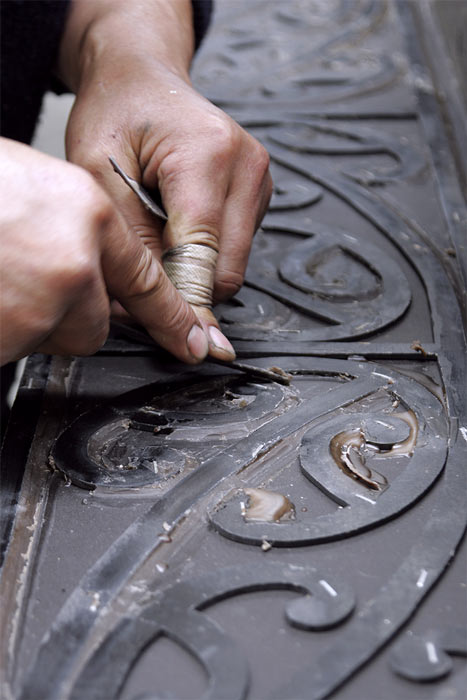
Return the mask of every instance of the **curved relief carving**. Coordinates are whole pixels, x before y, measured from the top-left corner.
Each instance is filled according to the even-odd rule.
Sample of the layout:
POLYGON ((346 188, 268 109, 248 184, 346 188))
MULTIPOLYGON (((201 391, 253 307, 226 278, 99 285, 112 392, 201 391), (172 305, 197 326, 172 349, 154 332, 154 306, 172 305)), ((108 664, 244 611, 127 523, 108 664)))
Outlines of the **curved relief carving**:
MULTIPOLYGON (((186 509, 229 473, 245 472, 244 467, 256 455, 286 436, 341 407, 361 402, 379 391, 404 397, 404 408, 423 405, 431 418, 415 408, 419 426, 415 453, 423 447, 424 435, 437 428, 442 436, 444 421, 436 422, 441 405, 433 395, 414 381, 374 364, 301 358, 284 360, 283 365, 300 379, 300 373, 343 377, 343 383, 328 393, 321 394, 319 404, 307 401, 258 429, 253 435, 239 443, 234 451, 228 450, 206 462, 173 488, 127 529, 92 567, 66 602, 44 640, 21 699, 31 700, 40 694, 52 700, 71 696, 66 688, 68 679, 75 677, 74 666, 81 657, 84 645, 100 616, 108 615, 109 607, 117 594, 131 579, 140 564, 168 538, 163 523, 170 525, 186 514, 186 509), (425 429, 423 420, 430 421, 429 430, 425 429)), ((278 691, 277 697, 304 697, 305 688, 314 688, 311 697, 322 698, 378 649, 407 617, 440 575, 448 555, 440 558, 436 535, 442 534, 443 541, 457 541, 459 527, 452 511, 459 499, 455 476, 459 471, 459 455, 454 455, 446 480, 446 488, 441 490, 438 510, 434 524, 430 520, 421 539, 393 577, 373 599, 366 602, 361 614, 349 620, 336 643, 324 652, 334 661, 319 659, 278 691), (377 631, 376 637, 367 635, 369 627, 377 631), (426 573, 419 586, 421 571, 426 573)), ((229 651, 222 664, 222 677, 243 677, 242 660, 237 657, 228 638, 225 646, 222 635, 218 639, 222 649, 229 651)), ((384 427, 365 418, 368 441, 383 449, 392 449, 384 427)), ((131 622, 124 620, 115 637, 108 638, 111 652, 113 643, 131 622)), ((289 617, 296 620, 306 611, 289 609, 289 617)), ((291 523, 267 524, 267 528, 287 528, 296 524, 291 523)), ((364 488, 348 475, 343 475, 350 485, 364 488)), ((326 577, 318 581, 326 581, 337 593, 341 589, 326 577)), ((177 642, 190 646, 190 639, 174 636, 177 642)), ((411 437, 402 431, 396 438, 404 442, 411 437)), ((96 655, 96 660, 107 653, 105 644, 96 655)), ((402 419, 384 416, 389 425, 402 419)), ((86 672, 80 679, 85 683, 92 677, 86 672)), ((392 485, 377 498, 380 503, 392 485)), ((154 638, 154 626, 151 622, 150 639, 154 638)), ((193 643, 195 648, 200 642, 198 637, 193 643)), ((258 572, 246 566, 246 571, 258 572)), ((421 476, 416 470, 415 479, 421 476)))
MULTIPOLYGON (((309 481, 327 495, 338 507, 333 513, 313 516, 313 488, 308 492, 291 490, 287 497, 294 503, 300 495, 306 512, 296 509, 295 517, 284 520, 256 522, 249 519, 243 505, 248 496, 245 488, 218 504, 211 514, 211 523, 224 536, 243 543, 260 545, 265 541, 276 546, 296 546, 346 537, 395 517, 416 502, 433 483, 443 468, 447 453, 447 435, 442 404, 427 390, 388 371, 377 373, 388 381, 386 389, 369 394, 362 401, 339 408, 303 434, 300 445, 300 469, 309 481)), ((252 487, 259 489, 263 484, 252 483, 252 487)))
POLYGON ((58 438, 51 453, 51 463, 73 483, 85 489, 108 488, 115 490, 160 485, 173 477, 193 470, 209 457, 249 434, 271 412, 286 410, 286 392, 277 384, 263 384, 258 381, 252 382, 238 376, 230 375, 202 379, 185 377, 171 382, 148 385, 127 393, 111 404, 99 407, 85 414, 72 423, 58 438))
MULTIPOLYGON (((264 233, 258 234, 254 242, 245 282, 257 292, 243 289, 234 301, 218 307, 221 322, 228 324, 227 332, 233 340, 298 341, 359 339, 383 328, 402 317, 410 304, 411 292, 405 276, 395 261, 373 243, 366 241, 364 247, 355 235, 317 223, 291 224, 285 216, 277 218, 282 208, 276 206, 263 226, 264 233), (267 303, 265 295, 272 296, 275 301, 267 303), (274 237, 274 233, 290 239, 274 237), (284 247, 289 251, 284 259, 284 247)), ((330 181, 328 172, 319 166, 317 178, 304 159, 307 154, 389 155, 397 161, 396 166, 388 171, 375 168, 356 169, 343 173, 361 184, 379 184, 414 175, 423 167, 423 160, 417 150, 395 138, 361 127, 339 127, 317 120, 302 122, 291 121, 275 127, 273 119, 267 131, 267 140, 272 144, 271 157, 282 179, 287 175, 296 190, 306 190, 306 180, 331 185, 339 197, 344 189, 335 174, 330 181), (303 163, 304 167, 296 168, 296 163, 303 163)), ((395 220, 390 229, 382 223, 387 213, 380 202, 376 218, 377 226, 392 239, 394 227, 405 236, 405 223, 395 220)), ((246 119, 245 124, 250 128, 261 125, 261 120, 246 119)), ((290 209, 297 205, 289 196, 290 209)), ((305 206, 306 197, 299 204, 305 206)))
POLYGON ((339 126, 318 120, 310 119, 305 122, 295 122, 282 127, 268 129, 267 140, 296 152, 313 155, 347 156, 388 155, 397 162, 393 168, 379 169, 366 167, 342 172, 355 181, 364 185, 380 185, 390 182, 406 180, 419 173, 426 163, 417 148, 412 147, 405 137, 399 138, 386 134, 382 131, 354 125, 350 127, 339 126))
MULTIPOLYGON (((273 232, 282 236, 282 247, 290 250, 291 244, 284 237, 288 235, 291 242, 298 241, 305 236, 321 233, 324 242, 336 232, 303 216, 303 224, 291 223, 290 218, 278 212, 269 216, 263 224, 266 234, 257 236, 253 246, 251 273, 247 270, 247 284, 255 288, 261 296, 256 298, 254 293, 242 291, 234 303, 219 306, 220 320, 228 325, 226 331, 236 342, 240 352, 247 352, 251 347, 255 353, 266 354, 278 352, 282 346, 289 352, 303 342, 322 340, 350 340, 370 335, 369 326, 361 327, 362 323, 339 323, 338 316, 342 305, 328 301, 323 306, 308 293, 308 301, 303 297, 306 293, 284 282, 278 271, 282 256, 275 252, 274 238, 268 235, 273 232), (269 309, 278 323, 272 328, 261 312, 267 295, 274 296, 274 307, 269 309), (242 322, 234 304, 241 304, 245 318, 242 322), (291 307, 300 316, 294 317, 286 305, 291 307), (307 303, 309 308, 306 321, 303 316, 307 303), (257 265, 261 275, 256 274, 257 265)), ((424 286, 432 309, 441 303, 444 308, 442 315, 432 314, 435 335, 439 332, 441 319, 449 314, 450 302, 435 293, 433 281, 444 274, 428 240, 420 237, 399 214, 357 182, 352 182, 321 162, 313 168, 306 153, 306 140, 302 138, 297 142, 297 151, 270 142, 271 159, 290 173, 292 180, 297 175, 321 186, 355 211, 367 222, 375 226, 416 271, 424 286)), ((404 144, 401 164, 410 161, 410 149, 404 144)), ((374 253, 383 267, 389 259, 386 253, 374 253)), ((343 256, 339 253, 343 275, 347 274, 343 256)), ((384 328, 384 320, 373 318, 369 321, 376 326, 381 322, 384 328)), ((407 284, 405 280, 401 289, 407 298, 407 284)), ((395 312, 392 300, 388 289, 389 307, 395 312)), ((355 306, 358 313, 365 307, 360 302, 355 306)), ((371 180, 378 176, 378 172, 371 169, 371 180)), ((254 120, 248 118, 245 123, 254 127, 254 120)), ((354 257, 353 267, 357 274, 358 266, 354 257)), ((384 294, 378 301, 384 307, 384 294)), ((367 249, 367 239, 362 249, 367 249)), ((288 131, 285 122, 283 132, 288 131)), ((270 126, 279 122, 272 120, 270 126)), ((341 237, 347 232, 339 231, 341 237)), ((403 313, 401 304, 399 311, 403 313)))
POLYGON ((408 680, 416 682, 436 681, 450 674, 453 668, 452 656, 467 657, 467 639, 465 627, 451 627, 428 632, 423 637, 407 634, 397 641, 390 653, 390 666, 395 673, 408 680))
MULTIPOLYGON (((326 102, 328 104, 378 90, 396 80, 403 68, 393 57, 375 54, 369 57, 368 52, 362 51, 359 56, 356 50, 351 58, 345 52, 326 57, 315 57, 314 66, 302 67, 298 75, 290 76, 284 88, 276 79, 266 79, 258 97, 264 101, 268 100, 283 105, 293 101, 294 107, 298 110, 306 104, 326 102)), ((215 92, 215 97, 225 104, 230 104, 229 97, 215 92)), ((253 98, 249 96, 248 102, 252 102, 253 98)))
MULTIPOLYGON (((230 376, 215 381, 201 372, 201 384, 184 378, 185 393, 165 382, 124 397, 109 409, 99 409, 82 418, 60 437, 53 453, 57 464, 74 482, 88 488, 160 487, 153 507, 134 522, 88 572, 59 612, 34 664, 23 698, 104 698, 122 686, 142 648, 162 630, 205 662, 213 684, 207 697, 245 697, 248 685, 248 664, 230 638, 202 612, 223 596, 274 586, 295 590, 300 596, 285 608, 288 624, 312 630, 318 611, 324 610, 325 623, 345 624, 292 680, 286 676, 275 697, 327 698, 402 628, 454 554, 465 520, 465 434, 456 435, 452 422, 446 474, 442 474, 448 431, 444 412, 430 393, 385 367, 300 359, 292 370, 299 388, 312 371, 345 375, 347 382, 327 395, 315 394, 313 401, 292 398, 286 408, 285 389, 269 384, 266 398, 257 384, 230 376), (96 649, 96 654, 78 677, 75 664, 96 622, 106 616, 119 590, 127 585, 136 569, 168 536, 166 532, 203 494, 246 467, 239 477, 249 484, 212 514, 216 528, 239 543, 298 546, 349 535, 377 525, 411 507, 441 475, 430 497, 426 526, 401 564, 369 599, 361 600, 359 615, 349 616, 352 606, 341 582, 313 573, 309 587, 297 583, 291 566, 268 567, 262 580, 252 568, 230 569, 180 587, 173 580, 160 599, 130 615, 96 649), (312 509, 289 508, 289 519, 278 506, 267 523, 250 518, 253 492, 264 493, 263 484, 249 477, 248 464, 293 431, 302 431, 297 469, 309 493, 325 493, 335 512, 316 518, 312 509), (228 432, 234 421, 241 439, 228 432), (230 440, 217 440, 222 430, 230 440)), ((465 408, 464 397, 450 387, 451 371, 456 382, 464 382, 456 301, 435 257, 403 217, 359 185, 380 185, 413 176, 424 165, 418 151, 407 144, 362 128, 338 127, 314 120, 288 134, 288 120, 273 122, 264 111, 258 125, 273 126, 265 133, 279 168, 266 234, 258 236, 254 245, 266 286, 257 286, 255 266, 237 299, 220 309, 230 337, 242 340, 241 350, 259 355, 284 354, 285 341, 294 341, 293 352, 314 352, 309 340, 350 340, 367 337, 401 318, 411 299, 406 278, 393 260, 396 274, 388 279, 397 291, 396 306, 384 288, 387 254, 377 247, 372 261, 362 255, 363 246, 346 247, 346 232, 308 223, 305 211, 330 191, 362 216, 365 225, 373 224, 417 271, 429 297, 435 340, 448 354, 438 354, 448 396, 446 412, 455 417, 465 408), (310 155, 388 156, 397 162, 393 169, 353 169, 338 175, 332 167, 310 164, 310 155), (286 258, 273 247, 276 232, 297 245, 286 258), (293 224, 280 213, 296 216, 293 224)), ((290 113, 291 100, 297 113, 334 100, 375 90, 397 77, 402 67, 395 59, 364 51, 348 53, 339 45, 373 30, 387 4, 376 0, 326 0, 305 22, 299 1, 278 4, 271 32, 260 22, 235 22, 235 15, 261 16, 263 1, 252 1, 244 11, 230 10, 228 48, 219 45, 202 61, 210 70, 205 86, 223 104, 260 105, 290 113), (257 26, 263 34, 280 37, 269 52, 257 26), (264 71, 264 80, 250 82, 251 66, 264 71), (351 27, 330 33, 329 25, 346 20, 351 27), (237 90, 221 87, 234 76, 237 90), (323 41, 310 41, 313 28, 323 41)), ((450 655, 465 655, 465 640, 454 630, 433 633, 395 645, 392 666, 397 674, 420 681, 441 678, 453 667, 450 655)), ((466 675, 450 677, 448 690, 435 695, 446 700, 457 682, 458 698, 464 697, 466 675)), ((290 552, 275 549, 264 557, 286 558, 290 552)), ((342 357, 353 350, 341 342, 342 357)), ((359 108, 356 100, 349 110, 356 117, 359 108)))
POLYGON ((403 315, 411 301, 410 287, 405 276, 396 263, 387 256, 375 245, 366 243, 364 250, 356 237, 346 232, 316 224, 307 227, 281 226, 266 222, 263 227, 264 232, 257 235, 250 260, 251 273, 247 269, 246 284, 262 294, 257 297, 249 291, 241 291, 235 303, 221 305, 218 310, 221 322, 229 323, 228 334, 233 339, 257 340, 264 339, 289 340, 291 332, 300 330, 299 342, 322 340, 338 340, 363 337, 392 323, 403 315), (289 245, 289 252, 284 255, 284 241, 274 234, 289 235, 293 243, 289 245), (265 313, 264 294, 271 296, 277 303, 265 313), (240 315, 236 313, 234 304, 245 304, 249 304, 240 315), (303 314, 310 320, 303 329, 303 314), (295 323, 290 314, 290 307, 295 313, 295 323))
MULTIPOLYGON (((280 364, 288 371, 308 374, 312 376, 334 377, 340 382, 333 390, 323 394, 318 406, 311 399, 298 401, 293 396, 287 411, 272 413, 249 435, 236 443, 234 448, 228 445, 206 460, 197 469, 189 471, 181 480, 172 481, 169 489, 156 495, 150 508, 132 523, 127 529, 91 567, 68 598, 49 631, 39 651, 35 668, 41 668, 40 675, 32 668, 30 685, 26 688, 24 698, 40 695, 52 699, 65 697, 66 680, 73 676, 74 665, 100 617, 146 559, 170 540, 170 530, 187 517, 193 505, 227 477, 238 473, 277 443, 291 435, 315 418, 324 415, 338 406, 360 399, 376 390, 381 384, 381 377, 371 372, 373 366, 345 361, 332 361, 315 358, 280 358, 280 364)), ((89 411, 87 432, 83 432, 83 446, 95 429, 94 418, 102 419, 102 413, 89 411)), ((113 401, 114 410, 107 413, 110 418, 115 418, 115 407, 125 409, 131 393, 113 401)), ((146 398, 154 397, 153 385, 146 387, 146 398)), ((288 391, 289 387, 277 386, 282 391, 288 391)), ((142 396, 141 389, 133 392, 142 396)))
POLYGON ((404 67, 399 57, 355 47, 355 43, 374 29, 385 13, 386 3, 375 0, 366 0, 349 6, 345 1, 334 6, 331 2, 314 12, 312 6, 305 16, 301 7, 291 4, 272 13, 264 10, 260 3, 252 3, 249 10, 250 28, 245 28, 245 13, 225 10, 224 25, 230 28, 221 35, 211 34, 210 50, 205 50, 197 65, 197 86, 214 101, 224 105, 240 104, 245 105, 288 104, 292 101, 296 110, 303 104, 329 103, 380 89, 397 79, 404 67), (222 90, 222 85, 236 83, 236 92, 222 90), (265 24, 267 28, 268 42, 264 38, 265 24), (351 52, 347 48, 349 41, 354 45, 351 52), (263 34, 258 33, 257 26, 262 26, 263 34), (291 41, 295 49, 291 52, 291 41))
POLYGON ((322 188, 303 179, 299 180, 286 177, 283 171, 271 161, 270 168, 274 186, 271 201, 269 207, 270 212, 301 209, 312 205, 319 201, 323 194, 322 188))
MULTIPOLYGON (((110 634, 82 672, 70 694, 70 698, 88 698, 117 697, 137 660, 144 649, 161 635, 167 636, 181 645, 203 665, 209 679, 209 689, 203 697, 211 700, 244 698, 248 685, 249 673, 247 660, 222 628, 203 615, 203 611, 221 600, 246 593, 277 589, 295 591, 300 595, 286 604, 283 616, 289 625, 310 632, 319 632, 342 624, 355 609, 355 597, 349 586, 341 581, 336 581, 310 567, 290 566, 278 563, 262 563, 261 567, 250 569, 240 566, 227 567, 191 581, 180 582, 166 589, 152 602, 143 606, 138 614, 122 620, 116 629, 110 634), (114 657, 120 660, 117 668, 110 662, 114 657)), ((151 695, 154 700, 159 696, 155 693, 151 695)))

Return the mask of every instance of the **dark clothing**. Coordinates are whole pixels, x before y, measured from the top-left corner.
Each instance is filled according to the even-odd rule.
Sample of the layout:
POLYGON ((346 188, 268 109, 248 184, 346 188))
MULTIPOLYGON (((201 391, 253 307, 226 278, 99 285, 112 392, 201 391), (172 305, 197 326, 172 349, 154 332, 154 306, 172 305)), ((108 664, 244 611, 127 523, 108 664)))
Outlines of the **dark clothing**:
POLYGON ((51 75, 56 61, 58 48, 69 5, 68 0, 2 0, 1 5, 1 135, 27 143, 31 141, 41 106, 43 96, 51 84, 51 75))
POLYGON ((0 398, 1 402, 0 407, 0 444, 3 439, 6 429, 9 414, 9 410, 7 402, 7 397, 10 387, 14 380, 16 369, 16 363, 12 362, 2 366, 0 369, 0 398))
MULTIPOLYGON (((31 142, 41 106, 44 93, 49 89, 59 92, 66 92, 66 87, 53 78, 53 70, 56 63, 60 40, 69 7, 69 0, 0 0, 1 20, 1 112, 0 135, 27 143, 31 142)), ((198 47, 208 26, 212 7, 212 0, 192 0, 194 12, 194 26, 196 47, 198 47)))

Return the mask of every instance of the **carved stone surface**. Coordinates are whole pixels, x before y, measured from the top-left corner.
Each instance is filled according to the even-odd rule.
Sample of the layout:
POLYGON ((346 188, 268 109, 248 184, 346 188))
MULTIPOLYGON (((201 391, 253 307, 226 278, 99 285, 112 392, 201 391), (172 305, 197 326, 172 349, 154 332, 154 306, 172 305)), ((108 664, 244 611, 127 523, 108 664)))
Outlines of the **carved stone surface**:
POLYGON ((430 74, 417 33, 417 4, 361 0, 290 0, 218 2, 214 25, 195 63, 194 82, 267 145, 276 188, 266 220, 254 240, 245 286, 233 300, 216 308, 217 316, 245 364, 280 368, 292 376, 289 386, 207 362, 197 368, 182 366, 154 346, 145 334, 116 327, 100 354, 86 359, 30 358, 13 412, 2 460, 2 692, 6 698, 34 700, 279 699, 338 697, 347 700, 444 699, 465 697, 466 611, 465 554, 467 431, 463 266, 467 217, 430 74))

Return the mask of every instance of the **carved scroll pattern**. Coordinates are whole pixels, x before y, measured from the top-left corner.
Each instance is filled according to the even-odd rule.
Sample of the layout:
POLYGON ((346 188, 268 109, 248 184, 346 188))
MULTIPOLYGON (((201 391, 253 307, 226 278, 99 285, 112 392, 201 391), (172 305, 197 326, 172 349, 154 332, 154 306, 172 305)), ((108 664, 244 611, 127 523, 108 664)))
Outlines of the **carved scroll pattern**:
MULTIPOLYGON (((410 285, 397 259, 399 251, 417 268, 416 239, 401 217, 386 208, 360 184, 381 184, 401 176, 409 178, 422 167, 423 163, 415 149, 365 129, 331 127, 315 120, 307 124, 290 122, 263 130, 273 163, 281 166, 282 179, 286 172, 289 190, 278 184, 280 194, 273 197, 272 212, 263 225, 263 232, 255 238, 246 284, 255 290, 243 289, 231 305, 220 307, 220 317, 232 339, 269 340, 277 349, 281 341, 351 340, 365 337, 392 324, 404 315, 411 303, 410 285), (307 209, 319 199, 310 202, 306 195, 309 185, 321 187, 321 197, 330 192, 358 207, 362 216, 377 225, 383 236, 393 244, 393 257, 389 256, 377 242, 368 240, 363 245, 359 236, 335 226, 329 227, 311 217, 307 209), (323 164, 314 167, 308 153, 332 155, 350 153, 354 155, 389 153, 399 164, 395 170, 382 171, 377 168, 355 169, 338 172, 323 164), (301 207, 294 201, 291 207, 298 210, 293 222, 281 211, 287 201, 301 186, 304 201, 301 207), (415 241, 415 255, 401 244, 403 239, 415 241), (309 136, 324 133, 332 139, 316 142, 309 136)), ((255 127, 254 120, 246 119, 245 123, 251 128, 255 127)))
POLYGON ((358 45, 359 40, 374 29, 383 19, 387 8, 387 3, 373 0, 364 0, 356 3, 339 2, 310 4, 304 12, 299 2, 289 2, 284 8, 277 5, 265 17, 261 3, 250 3, 245 17, 245 8, 236 10, 234 5, 227 6, 220 29, 211 35, 210 49, 204 53, 198 64, 199 86, 213 101, 225 105, 236 104, 262 106, 293 103, 294 109, 321 103, 330 104, 383 88, 396 79, 404 69, 404 64, 400 57, 361 49, 358 45), (236 85, 236 91, 222 89, 222 85, 230 85, 233 80, 236 85), (258 22, 262 23, 263 32, 259 38, 256 27, 258 22))
MULTIPOLYGON (((293 376, 289 387, 261 381, 234 371, 204 366, 195 373, 173 375, 128 391, 80 416, 63 431, 51 449, 51 463, 75 487, 95 490, 105 507, 114 498, 147 499, 141 512, 104 554, 86 570, 45 634, 27 677, 18 683, 20 700, 125 697, 125 688, 142 653, 164 635, 198 659, 209 679, 205 700, 247 698, 254 665, 228 632, 208 616, 217 603, 252 591, 285 590, 298 594, 284 609, 285 627, 302 630, 308 640, 320 637, 322 645, 302 671, 290 675, 284 667, 284 684, 270 697, 329 697, 394 637, 391 665, 396 674, 417 681, 444 677, 453 668, 449 655, 465 653, 457 633, 439 632, 408 641, 398 633, 442 574, 462 536, 464 511, 462 442, 450 418, 466 406, 449 392, 450 371, 464 379, 463 370, 443 348, 459 344, 456 301, 435 249, 410 220, 380 196, 388 186, 421 178, 427 163, 418 147, 390 131, 357 123, 360 107, 352 104, 352 123, 334 120, 363 94, 381 98, 379 116, 388 117, 391 105, 384 92, 406 70, 403 58, 360 46, 362 38, 390 29, 391 3, 372 0, 310 2, 291 1, 281 3, 248 2, 246 7, 219 2, 219 21, 198 63, 198 85, 265 143, 271 155, 275 189, 268 216, 255 239, 244 287, 233 301, 218 306, 218 317, 239 353, 260 366, 279 365, 293 376), (350 548, 366 534, 376 537, 429 499, 428 516, 407 551, 368 598, 363 600, 344 575, 333 574, 333 563, 315 567, 310 563, 321 545, 333 547, 345 539, 350 548), (233 563, 218 567, 213 554, 208 573, 189 576, 177 560, 187 529, 196 544, 212 534, 219 548, 231 547, 233 563), (413 336, 393 344, 390 338, 412 311, 415 300, 423 305, 429 318, 427 355, 439 369, 445 386, 437 385, 421 371, 426 356, 410 347, 413 336), (331 199, 350 214, 348 227, 321 216, 319 207, 331 199), (390 364, 401 358, 421 365, 410 377, 390 364), (245 556, 253 549, 261 559, 257 569, 245 556), (157 563, 162 550, 169 565, 162 575, 157 563), (252 518, 253 497, 259 499, 260 511, 252 518), (144 591, 137 588, 138 576, 145 579, 144 591)), ((105 352, 118 354, 123 345, 109 343, 105 352)), ((400 111, 413 116, 413 104, 409 99, 400 111)), ((156 678, 153 692, 143 698, 158 698, 156 678)))
MULTIPOLYGON (((414 380, 371 364, 342 361, 289 359, 282 364, 295 375, 291 388, 275 385, 269 394, 236 378, 222 375, 186 384, 142 387, 113 402, 112 413, 99 408, 79 419, 60 438, 53 453, 56 466, 77 484, 84 452, 80 445, 70 450, 76 436, 87 435, 86 489, 94 484, 102 488, 137 487, 151 489, 161 475, 144 467, 145 483, 138 478, 138 469, 122 469, 112 481, 112 468, 96 459, 100 447, 109 455, 109 446, 131 433, 148 435, 174 459, 174 455, 196 454, 200 442, 204 450, 224 419, 222 414, 210 412, 208 406, 224 406, 234 426, 247 423, 249 434, 222 447, 214 444, 212 454, 194 470, 185 465, 181 480, 169 473, 166 492, 114 544, 91 569, 65 604, 41 649, 22 698, 32 698, 39 690, 48 697, 82 697, 83 687, 92 698, 91 683, 100 693, 96 677, 120 687, 143 647, 163 633, 176 640, 201 660, 211 679, 210 697, 217 697, 215 689, 225 684, 224 673, 230 673, 237 681, 229 685, 226 697, 241 697, 247 680, 241 655, 216 628, 212 628, 193 611, 206 607, 199 604, 193 591, 206 590, 207 582, 168 586, 166 595, 177 602, 181 617, 174 616, 174 604, 159 596, 151 609, 143 599, 127 621, 118 616, 98 655, 95 651, 73 687, 67 690, 68 677, 76 678, 75 664, 80 663, 80 656, 70 655, 65 641, 71 638, 83 650, 96 625, 102 624, 101 612, 109 611, 134 578, 142 563, 176 534, 176 524, 191 517, 190 508, 228 474, 241 474, 246 487, 263 488, 254 460, 290 435, 300 436, 296 442, 297 467, 309 483, 309 499, 302 501, 303 483, 288 494, 293 503, 307 503, 306 514, 296 508, 296 518, 285 522, 249 522, 243 516, 238 493, 211 507, 211 524, 223 535, 244 543, 293 547, 346 537, 391 519, 410 507, 432 486, 445 462, 447 429, 441 400, 414 380), (343 472, 329 453, 329 445, 342 428, 362 431, 368 444, 382 451, 376 457, 378 473, 383 473, 388 488, 378 493, 365 480, 343 472), (318 377, 334 377, 340 384, 321 398, 319 407, 307 397, 306 385, 318 377), (318 485, 335 505, 326 516, 313 517, 313 492, 318 485), (107 659, 118 657, 123 644, 133 650, 117 675, 107 659), (215 664, 203 650, 215 639, 221 656, 215 664), (106 425, 120 426, 118 433, 105 431, 106 425), (160 426, 171 431, 157 437, 160 426), (237 387, 233 398, 224 398, 237 387), (125 561, 124 570, 116 564, 125 561)), ((288 613, 290 623, 315 632, 344 620, 353 608, 352 597, 340 594, 325 570, 316 575, 306 571, 302 573, 313 588, 311 596, 327 591, 333 602, 321 624, 297 602, 297 618, 288 613)), ((286 578, 273 579, 267 566, 260 578, 246 584, 241 566, 235 577, 229 569, 212 577, 217 586, 213 601, 234 595, 229 583, 234 578, 236 592, 298 586, 293 569, 282 568, 280 562, 272 568, 286 578)), ((382 630, 378 643, 382 643, 398 623, 393 596, 385 594, 378 605, 374 602, 370 610, 374 625, 392 609, 392 626, 382 630)), ((411 599, 398 613, 402 620, 414 603, 411 599)), ((273 485, 266 459, 263 478, 273 485)), ((415 589, 419 598, 423 596, 429 583, 425 580, 423 588, 415 589)), ((437 573, 426 563, 430 583, 437 573)), ((290 455, 282 468, 290 469, 290 455)), ((423 558, 430 557, 430 551, 423 550, 423 558)), ((372 640, 367 654, 375 648, 372 640)))

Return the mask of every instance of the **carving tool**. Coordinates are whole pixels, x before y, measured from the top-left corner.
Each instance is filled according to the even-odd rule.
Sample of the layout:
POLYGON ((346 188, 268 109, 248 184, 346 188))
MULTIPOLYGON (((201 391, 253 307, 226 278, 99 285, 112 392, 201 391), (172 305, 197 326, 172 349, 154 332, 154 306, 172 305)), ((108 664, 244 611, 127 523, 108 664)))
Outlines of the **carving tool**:
MULTIPOLYGON (((253 365, 236 361, 225 361, 212 357, 208 357, 205 361, 221 366, 239 371, 247 375, 279 383, 283 385, 290 385, 292 375, 279 368, 271 368, 267 369, 253 365)), ((147 332, 142 329, 130 326, 124 323, 112 321, 112 326, 120 331, 125 335, 127 339, 146 345, 155 345, 155 342, 147 332)))
POLYGON ((135 193, 145 207, 147 209, 157 217, 165 221, 169 220, 167 215, 161 206, 157 205, 147 191, 134 179, 130 177, 124 172, 113 158, 109 156, 109 160, 114 170, 135 193))
POLYGON ((292 375, 279 368, 269 368, 267 369, 252 365, 236 361, 224 361, 210 356, 206 361, 222 366, 238 370, 248 375, 262 379, 279 383, 283 385, 290 385, 292 375))
MULTIPOLYGON (((238 370, 248 375, 286 385, 290 385, 291 375, 278 368, 267 369, 235 361, 225 361, 210 357, 206 361, 216 364, 238 370)), ((144 206, 156 216, 165 221, 169 220, 167 215, 161 207, 156 204, 148 193, 137 181, 130 177, 124 172, 113 158, 109 156, 109 160, 114 170, 134 192, 138 197, 144 206)), ((146 344, 153 342, 149 335, 141 331, 119 323, 114 322, 114 326, 120 328, 126 335, 146 344)))

